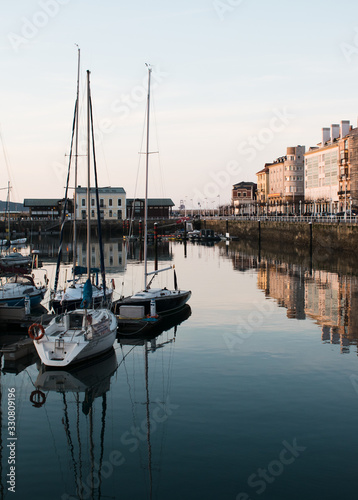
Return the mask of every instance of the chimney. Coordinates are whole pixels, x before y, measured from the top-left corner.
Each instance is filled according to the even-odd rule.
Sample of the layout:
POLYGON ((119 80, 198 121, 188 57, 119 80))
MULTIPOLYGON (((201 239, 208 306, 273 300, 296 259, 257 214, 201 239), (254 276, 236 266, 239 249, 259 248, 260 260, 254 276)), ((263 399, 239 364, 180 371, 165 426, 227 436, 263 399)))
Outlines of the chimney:
POLYGON ((326 142, 328 142, 330 138, 330 129, 328 128, 322 128, 322 146, 324 146, 326 142))
POLYGON ((350 128, 350 121, 348 120, 342 120, 341 123, 341 128, 340 137, 342 138, 346 136, 349 132, 350 128))
POLYGON ((339 124, 331 124, 331 143, 333 143, 335 139, 339 138, 340 129, 339 124))

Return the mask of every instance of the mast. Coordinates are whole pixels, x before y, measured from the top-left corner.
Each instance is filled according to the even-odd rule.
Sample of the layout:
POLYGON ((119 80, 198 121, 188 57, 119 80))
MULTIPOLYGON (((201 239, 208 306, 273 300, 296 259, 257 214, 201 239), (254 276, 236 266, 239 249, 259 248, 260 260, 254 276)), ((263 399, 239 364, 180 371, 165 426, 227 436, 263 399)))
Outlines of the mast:
POLYGON ((7 223, 8 227, 8 236, 9 246, 10 244, 11 235, 10 232, 10 181, 8 181, 8 185, 7 202, 7 215, 8 219, 7 223))
POLYGON ((147 228, 148 206, 148 176, 149 154, 149 126, 150 104, 150 84, 152 68, 147 64, 148 70, 148 83, 147 106, 147 126, 146 149, 146 170, 145 193, 145 203, 144 226, 144 289, 147 290, 147 228))
POLYGON ((87 70, 87 273, 89 281, 91 277, 90 268, 91 270, 90 259, 90 229, 91 231, 90 222, 90 148, 90 87, 90 72, 91 71, 87 70))
POLYGON ((76 234, 76 218, 77 186, 77 175, 78 153, 78 135, 79 123, 78 125, 79 117, 79 90, 80 68, 80 49, 78 46, 78 57, 77 86, 76 109, 76 114, 75 118, 76 122, 75 139, 75 160, 74 193, 74 208, 73 231, 73 287, 75 284, 75 271, 77 256, 77 251, 76 247, 77 243, 76 234))

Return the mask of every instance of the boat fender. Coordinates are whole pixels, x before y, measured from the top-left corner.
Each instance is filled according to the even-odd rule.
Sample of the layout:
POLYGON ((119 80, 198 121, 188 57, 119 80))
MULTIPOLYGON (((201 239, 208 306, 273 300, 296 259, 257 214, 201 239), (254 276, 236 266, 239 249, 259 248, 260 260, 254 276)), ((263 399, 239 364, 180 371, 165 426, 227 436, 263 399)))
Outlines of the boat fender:
POLYGON ((29 336, 34 340, 39 340, 43 337, 45 332, 44 328, 41 324, 35 323, 34 323, 29 327, 28 332, 29 336))
POLYGON ((88 325, 92 325, 92 316, 91 315, 87 315, 87 321, 88 325))
POLYGON ((42 406, 45 402, 46 400, 46 396, 41 390, 37 389, 32 392, 30 396, 30 401, 33 405, 34 407, 38 408, 42 406))
POLYGON ((113 290, 115 289, 115 279, 114 281, 113 277, 111 281, 113 290))

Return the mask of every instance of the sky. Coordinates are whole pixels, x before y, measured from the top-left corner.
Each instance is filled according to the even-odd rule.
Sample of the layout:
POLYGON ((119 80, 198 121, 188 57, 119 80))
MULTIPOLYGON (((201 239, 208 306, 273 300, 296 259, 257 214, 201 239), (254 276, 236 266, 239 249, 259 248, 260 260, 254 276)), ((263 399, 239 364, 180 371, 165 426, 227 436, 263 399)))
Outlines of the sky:
POLYGON ((346 119, 357 127, 358 103, 358 2, 347 0, 341 8, 331 0, 302 0, 298 2, 279 0, 184 0, 178 2, 159 0, 125 2, 121 0, 2 0, 0 52, 1 68, 0 91, 0 145, 1 199, 5 199, 8 180, 11 184, 11 201, 22 202, 24 198, 62 198, 64 193, 76 90, 77 62, 77 44, 81 50, 79 184, 85 185, 85 72, 90 69, 99 182, 101 186, 124 187, 128 197, 144 196, 144 133, 146 108, 147 62, 152 66, 150 132, 149 197, 170 197, 177 207, 182 199, 188 209, 198 207, 215 208, 230 201, 232 185, 241 181, 257 181, 256 174, 265 164, 285 154, 288 146, 304 145, 308 148, 320 142, 322 128, 346 119))

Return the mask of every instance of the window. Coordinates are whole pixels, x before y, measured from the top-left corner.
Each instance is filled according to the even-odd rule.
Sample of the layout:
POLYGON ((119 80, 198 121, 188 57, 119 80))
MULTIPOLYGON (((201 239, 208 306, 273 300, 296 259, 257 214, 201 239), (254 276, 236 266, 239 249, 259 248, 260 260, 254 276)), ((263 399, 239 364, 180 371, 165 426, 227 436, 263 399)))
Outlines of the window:
POLYGON ((112 199, 107 200, 109 201, 109 206, 112 206, 112 199))
POLYGON ((94 206, 95 204, 95 200, 93 197, 91 200, 91 206, 94 206))
POLYGON ((94 218, 95 218, 95 212, 93 209, 91 212, 91 217, 94 218))
POLYGON ((82 213, 82 219, 86 219, 86 210, 82 210, 81 215, 82 213))
POLYGON ((122 211, 120 210, 117 211, 117 216, 118 220, 121 220, 122 218, 122 211))
POLYGON ((100 207, 103 208, 104 206, 104 200, 102 197, 100 200, 100 207))
POLYGON ((109 216, 111 219, 112 215, 112 210, 109 210, 109 216))
POLYGON ((86 204, 86 202, 85 198, 82 198, 81 203, 81 204, 83 208, 86 204))
POLYGON ((122 202, 121 204, 122 201, 121 198, 118 198, 118 206, 122 206, 122 202))

